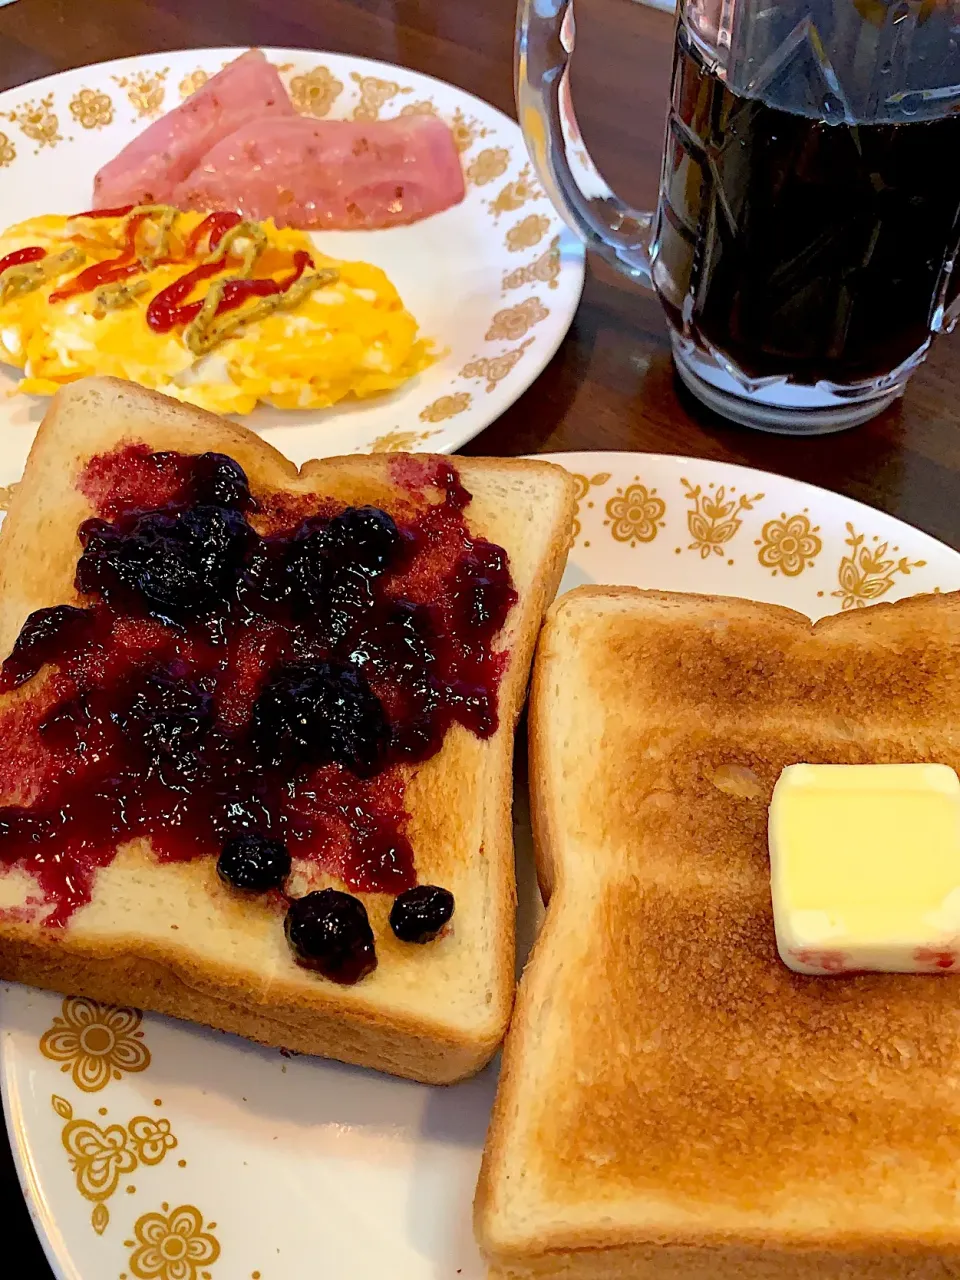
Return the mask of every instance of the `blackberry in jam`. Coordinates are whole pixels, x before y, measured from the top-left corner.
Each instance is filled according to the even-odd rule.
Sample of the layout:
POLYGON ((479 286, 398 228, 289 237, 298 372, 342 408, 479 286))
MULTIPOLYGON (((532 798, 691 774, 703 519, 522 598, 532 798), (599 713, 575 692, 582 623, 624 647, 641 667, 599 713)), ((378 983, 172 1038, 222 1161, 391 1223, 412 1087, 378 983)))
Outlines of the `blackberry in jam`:
POLYGON ((455 585, 457 607, 468 630, 490 638, 502 627, 516 594, 509 590, 510 578, 506 554, 502 548, 489 543, 477 545, 463 557, 457 571, 455 585))
POLYGON ((309 624, 317 639, 325 646, 335 647, 365 628, 376 602, 372 577, 352 564, 339 562, 334 556, 316 550, 316 542, 325 540, 325 533, 313 532, 303 539, 296 540, 290 550, 287 568, 291 601, 297 618, 309 624))
POLYGON ((280 888, 290 873, 291 859, 287 846, 282 840, 268 838, 259 833, 247 833, 233 837, 226 842, 217 862, 217 871, 222 881, 234 888, 252 893, 263 893, 275 888, 280 888))
POLYGON ((420 885, 405 891, 395 899, 389 918, 391 929, 399 940, 410 943, 424 944, 435 939, 452 917, 455 905, 453 894, 440 886, 420 885))
POLYGON ((368 506, 357 508, 348 508, 333 518, 314 517, 304 521, 294 535, 290 550, 290 571, 304 595, 320 602, 329 592, 332 584, 338 576, 351 573, 363 579, 375 578, 388 570, 401 543, 401 535, 392 517, 378 508, 368 506))
POLYGON ((364 904, 352 895, 328 888, 295 900, 290 904, 285 921, 285 934, 298 962, 305 967, 317 970, 329 979, 344 985, 353 985, 377 967, 374 937, 364 904))
POLYGON ((336 555, 342 560, 371 575, 379 575, 389 568, 401 541, 401 535, 392 517, 381 509, 371 506, 347 508, 329 522, 329 536, 336 555))
POLYGON ((336 661, 312 664, 291 664, 280 669, 261 692, 253 709, 252 736, 266 763, 273 768, 296 766, 302 763, 343 765, 362 778, 373 774, 383 765, 391 734, 384 709, 359 669, 336 661))
POLYGON ((11 653, 3 663, 0 690, 15 688, 32 678, 44 664, 61 656, 65 650, 81 645, 90 636, 95 618, 90 611, 67 605, 60 605, 33 611, 25 621, 11 653))
POLYGON ((223 454, 208 452, 196 457, 192 462, 190 486, 192 500, 197 504, 222 506, 244 512, 255 509, 256 504, 252 498, 246 474, 237 462, 223 454))
POLYGON ((292 592, 302 612, 313 612, 317 617, 322 631, 333 644, 344 639, 359 626, 375 603, 375 580, 389 569, 401 542, 401 535, 392 517, 377 507, 348 508, 333 519, 313 518, 304 521, 294 535, 289 547, 287 567, 292 592))
POLYGON ((149 759, 155 764, 170 762, 183 766, 196 766, 195 748, 212 723, 213 702, 211 694, 198 684, 167 669, 150 670, 137 686, 127 710, 112 712, 112 717, 130 741, 136 741, 143 745, 149 759))
POLYGON ((181 625, 227 611, 235 590, 245 556, 255 535, 239 512, 215 506, 198 506, 170 512, 163 510, 143 513, 126 522, 111 524, 94 518, 80 526, 79 535, 84 549, 77 566, 76 585, 79 591, 100 596, 107 604, 121 609, 138 607, 157 619, 181 625))

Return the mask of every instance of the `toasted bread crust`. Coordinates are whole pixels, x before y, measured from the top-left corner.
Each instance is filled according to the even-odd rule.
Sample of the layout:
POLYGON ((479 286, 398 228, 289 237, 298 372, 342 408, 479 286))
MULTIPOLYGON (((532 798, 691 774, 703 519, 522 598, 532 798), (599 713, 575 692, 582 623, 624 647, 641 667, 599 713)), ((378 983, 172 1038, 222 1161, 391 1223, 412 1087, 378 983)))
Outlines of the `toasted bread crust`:
POLYGON ((956 1275, 957 1255, 937 1249, 903 1247, 891 1242, 868 1250, 857 1246, 842 1254, 829 1250, 769 1250, 762 1246, 745 1247, 727 1243, 718 1248, 669 1243, 643 1246, 605 1247, 546 1254, 536 1260, 488 1270, 488 1280, 727 1280, 813 1280, 939 1280, 956 1275))
MULTIPOLYGON (((206 862, 158 865, 143 840, 124 847, 113 864, 99 872, 93 900, 61 931, 8 917, 0 919, 0 977, 184 1017, 270 1044, 369 1066, 434 1084, 458 1080, 480 1069, 499 1046, 512 1007, 514 890, 510 810, 513 731, 525 694, 530 657, 544 609, 556 590, 567 554, 574 502, 572 478, 546 463, 458 459, 455 464, 475 498, 466 514, 471 527, 507 547, 521 598, 504 628, 511 657, 500 687, 500 727, 486 742, 455 726, 438 755, 410 773, 407 797, 419 873, 454 888, 458 903, 453 932, 436 947, 406 948, 392 937, 386 919, 390 903, 380 895, 364 896, 377 938, 380 967, 356 987, 342 988, 294 965, 282 936, 282 919, 266 905, 237 902, 206 862)), ((396 503, 395 455, 366 455, 306 463, 300 471, 253 433, 150 391, 111 379, 89 379, 60 392, 43 422, 0 536, 0 651, 8 652, 28 612, 48 604, 74 601, 77 525, 92 512, 74 479, 89 457, 132 439, 156 449, 226 452, 242 463, 255 494, 272 491, 315 492, 350 502, 396 503)))
POLYGON ((550 900, 547 919, 521 983, 478 1188, 475 1217, 478 1240, 498 1280, 625 1280, 637 1277, 743 1280, 929 1280, 960 1271, 960 989, 955 979, 884 975, 819 979, 792 974, 777 959, 770 902, 765 816, 773 784, 786 762, 936 760, 960 767, 960 593, 879 605, 812 624, 793 611, 744 601, 617 588, 583 588, 563 597, 551 610, 539 641, 530 706, 531 806, 539 872, 550 900))
POLYGON ((265 1045, 346 1062, 431 1084, 451 1084, 479 1072, 496 1051, 503 1036, 492 1024, 489 1033, 468 1035, 422 1016, 403 1017, 373 1008, 344 1009, 333 995, 323 1007, 306 1008, 296 1002, 253 1004, 254 991, 231 990, 229 969, 219 974, 207 967, 185 965, 180 955, 144 947, 144 955, 114 949, 107 955, 84 954, 68 946, 55 949, 41 941, 0 937, 0 973, 6 979, 65 993, 79 993, 108 1004, 132 1006, 231 1032, 265 1045))

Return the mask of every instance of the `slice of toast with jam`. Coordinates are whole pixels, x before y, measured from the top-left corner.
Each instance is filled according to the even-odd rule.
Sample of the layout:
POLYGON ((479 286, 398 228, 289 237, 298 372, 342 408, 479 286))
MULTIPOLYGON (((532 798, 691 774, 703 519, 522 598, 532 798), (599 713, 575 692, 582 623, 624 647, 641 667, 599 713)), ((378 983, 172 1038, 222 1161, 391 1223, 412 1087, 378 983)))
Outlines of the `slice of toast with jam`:
POLYGON ((96 377, 61 390, 41 426, 0 536, 0 737, 0 977, 198 1021, 270 1044, 369 1066, 427 1082, 451 1082, 482 1068, 503 1038, 513 996, 514 877, 510 813, 513 737, 537 632, 566 562, 573 511, 572 479, 546 462, 362 454, 294 466, 252 432, 128 383, 96 377))

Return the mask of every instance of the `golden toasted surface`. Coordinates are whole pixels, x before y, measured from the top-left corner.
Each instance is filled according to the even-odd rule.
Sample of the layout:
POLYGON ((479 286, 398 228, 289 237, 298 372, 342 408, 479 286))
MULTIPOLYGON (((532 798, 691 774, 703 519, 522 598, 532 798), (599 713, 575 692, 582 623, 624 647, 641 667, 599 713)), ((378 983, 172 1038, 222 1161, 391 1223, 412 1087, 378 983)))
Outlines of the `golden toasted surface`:
MULTIPOLYGON (((859 1251, 900 1241, 947 1250, 926 1269, 890 1275, 953 1275, 960 1255, 960 980, 877 974, 823 979, 793 974, 778 959, 770 898, 766 821, 773 785, 786 763, 936 761, 960 768, 960 597, 925 597, 811 625, 798 614, 746 602, 587 588, 557 603, 540 640, 531 713, 535 832, 550 900, 546 926, 521 988, 479 1192, 477 1224, 481 1243, 510 1275, 659 1275, 701 1275, 646 1249, 652 1244, 733 1246, 762 1242, 766 1261, 716 1275, 824 1275, 810 1262, 771 1264, 770 1249, 795 1246, 859 1251), (604 1269, 574 1249, 623 1247, 635 1270, 604 1269)), ((837 1275, 871 1276, 866 1256, 837 1275)))

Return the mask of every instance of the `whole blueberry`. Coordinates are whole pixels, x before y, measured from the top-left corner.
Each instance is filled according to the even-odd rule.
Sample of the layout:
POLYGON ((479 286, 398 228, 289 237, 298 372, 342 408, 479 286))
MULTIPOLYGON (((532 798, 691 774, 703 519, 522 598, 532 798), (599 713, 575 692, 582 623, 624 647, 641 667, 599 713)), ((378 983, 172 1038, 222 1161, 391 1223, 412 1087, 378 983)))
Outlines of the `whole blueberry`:
POLYGON ((258 833, 243 833, 227 840, 218 859, 217 870, 221 879, 231 887, 253 893, 262 893, 281 886, 289 874, 291 867, 291 858, 286 845, 283 841, 266 837, 258 833))
POLYGON ((310 893, 292 902, 285 918, 285 934, 298 962, 303 966, 318 971, 331 980, 344 985, 353 985, 377 967, 374 937, 364 904, 357 898, 333 888, 310 893))
POLYGON ((452 893, 442 887, 430 885, 420 885, 405 891, 395 899, 389 918, 391 927, 397 938, 405 942, 423 944, 434 939, 453 916, 455 902, 452 893))

